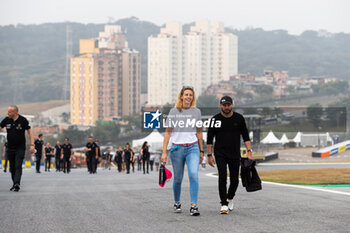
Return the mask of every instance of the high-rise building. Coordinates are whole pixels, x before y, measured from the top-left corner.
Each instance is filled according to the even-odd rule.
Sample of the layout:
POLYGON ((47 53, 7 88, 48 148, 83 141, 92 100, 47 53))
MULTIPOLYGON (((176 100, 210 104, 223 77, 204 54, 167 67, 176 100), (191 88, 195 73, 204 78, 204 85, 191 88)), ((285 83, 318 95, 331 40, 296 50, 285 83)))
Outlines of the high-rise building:
POLYGON ((223 23, 217 22, 212 25, 206 20, 202 21, 197 21, 195 25, 191 27, 189 33, 183 34, 181 24, 177 22, 167 23, 158 35, 153 35, 148 38, 148 103, 151 105, 161 105, 175 102, 179 91, 185 85, 193 86, 198 97, 210 84, 217 83, 222 80, 229 80, 230 76, 238 74, 238 41, 237 37, 231 33, 225 33, 223 23))
POLYGON ((72 124, 87 125, 93 125, 98 118, 97 100, 98 90, 98 65, 96 57, 99 51, 97 44, 97 40, 92 39, 90 40, 80 40, 80 54, 72 57, 70 64, 70 111, 70 120, 72 124))
POLYGON ((114 117, 134 114, 140 111, 140 78, 141 74, 140 69, 140 52, 128 48, 125 36, 121 32, 120 26, 112 25, 105 25, 105 32, 100 33, 100 37, 96 39, 86 39, 80 40, 80 53, 71 58, 71 124, 90 125, 95 124, 96 120, 110 120, 114 117))
POLYGON ((183 49, 182 40, 182 24, 175 22, 167 23, 166 27, 161 29, 161 33, 155 36, 148 37, 148 102, 157 105, 173 102, 173 96, 176 95, 182 80, 184 76, 183 71, 183 54, 182 47, 183 49))

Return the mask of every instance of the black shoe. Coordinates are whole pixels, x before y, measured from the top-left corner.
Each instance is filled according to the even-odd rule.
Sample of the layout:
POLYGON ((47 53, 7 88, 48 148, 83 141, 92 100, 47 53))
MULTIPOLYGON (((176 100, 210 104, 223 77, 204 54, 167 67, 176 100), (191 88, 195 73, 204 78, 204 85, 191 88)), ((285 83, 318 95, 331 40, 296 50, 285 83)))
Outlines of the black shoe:
POLYGON ((193 204, 190 209, 190 215, 193 216, 199 216, 200 214, 199 210, 198 209, 197 205, 193 206, 193 204))
POLYGON ((36 171, 36 173, 42 173, 40 171, 36 171))
POLYGON ((65 169, 63 172, 64 173, 66 173, 65 169))
POLYGON ((174 212, 177 213, 181 213, 182 211, 181 207, 181 203, 179 202, 178 202, 174 204, 174 212))
POLYGON ((10 189, 10 191, 14 191, 15 187, 15 185, 13 185, 10 189))
POLYGON ((4 170, 4 174, 5 173, 8 171, 4 170))
POLYGON ((14 186, 14 190, 12 191, 17 192, 20 190, 20 185, 19 184, 15 184, 14 186))

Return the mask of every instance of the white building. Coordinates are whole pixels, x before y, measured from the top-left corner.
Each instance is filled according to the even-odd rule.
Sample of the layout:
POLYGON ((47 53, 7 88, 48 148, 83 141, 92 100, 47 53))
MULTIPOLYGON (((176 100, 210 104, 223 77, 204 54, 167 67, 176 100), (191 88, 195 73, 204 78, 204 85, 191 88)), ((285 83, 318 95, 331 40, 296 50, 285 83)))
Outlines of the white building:
POLYGON ((187 34, 183 35, 181 23, 175 22, 167 23, 165 27, 161 29, 160 34, 148 37, 148 103, 152 105, 162 105, 168 103, 175 103, 178 94, 183 85, 193 86, 198 97, 209 85, 224 80, 229 80, 230 76, 238 74, 238 37, 230 33, 225 33, 223 23, 218 22, 211 25, 209 21, 205 20, 196 22, 195 26, 192 26, 187 34))
POLYGON ((105 28, 104 26, 105 31, 103 32, 99 32, 98 45, 99 48, 112 49, 120 49, 127 48, 128 44, 126 40, 125 34, 123 33, 120 25, 105 25, 105 28))

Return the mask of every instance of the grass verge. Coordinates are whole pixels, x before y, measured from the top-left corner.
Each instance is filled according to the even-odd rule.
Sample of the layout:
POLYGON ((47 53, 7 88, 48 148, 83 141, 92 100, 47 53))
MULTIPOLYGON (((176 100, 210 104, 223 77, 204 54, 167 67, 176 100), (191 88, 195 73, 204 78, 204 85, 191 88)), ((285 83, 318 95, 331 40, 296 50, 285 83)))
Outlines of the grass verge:
POLYGON ((264 181, 268 181, 289 184, 314 185, 345 185, 350 184, 350 169, 344 168, 322 168, 320 169, 304 169, 282 170, 259 171, 260 178, 264 181))

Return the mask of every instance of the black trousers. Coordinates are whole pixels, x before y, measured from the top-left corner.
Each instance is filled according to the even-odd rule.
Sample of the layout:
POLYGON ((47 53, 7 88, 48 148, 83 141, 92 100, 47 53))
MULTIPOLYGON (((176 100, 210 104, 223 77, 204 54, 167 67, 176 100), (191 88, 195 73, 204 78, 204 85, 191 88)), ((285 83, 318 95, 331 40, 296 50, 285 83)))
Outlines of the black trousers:
POLYGON ((7 153, 10 164, 10 168, 11 176, 14 186, 16 184, 20 185, 21 178, 22 174, 22 164, 24 159, 25 153, 25 149, 9 149, 7 153))
POLYGON ((61 163, 60 155, 56 155, 55 158, 55 162, 56 170, 60 170, 60 161, 61 163))
POLYGON ((95 173, 96 173, 98 164, 98 159, 100 159, 95 157, 97 156, 92 156, 92 170, 93 168, 92 172, 95 173))
POLYGON ((42 154, 38 154, 34 155, 36 156, 36 171, 39 172, 40 170, 40 166, 41 162, 42 154))
POLYGON ((128 175, 130 172, 130 163, 131 163, 130 159, 125 159, 126 169, 128 175))
POLYGON ((232 199, 235 195, 239 182, 239 175, 240 159, 235 159, 229 158, 222 156, 215 156, 219 177, 219 194, 221 202, 221 205, 228 205, 227 199, 232 199), (230 185, 227 193, 227 167, 228 165, 230 176, 230 185))
POLYGON ((141 160, 137 160, 138 167, 137 168, 138 171, 141 171, 141 160))
POLYGON ((133 173, 135 170, 135 162, 130 161, 130 162, 132 169, 133 173))
POLYGON ((122 168, 122 159, 120 158, 118 158, 116 162, 117 162, 118 172, 121 172, 122 168))
POLYGON ((92 172, 92 162, 90 161, 92 161, 91 157, 93 156, 87 155, 86 159, 88 172, 92 172))
POLYGON ((63 171, 66 172, 66 170, 69 174, 71 166, 70 156, 64 156, 63 159, 63 171))
POLYGON ((147 164, 147 173, 149 173, 149 157, 144 157, 143 160, 143 173, 145 173, 145 164, 147 164))
POLYGON ((5 152, 5 160, 4 169, 6 172, 7 168, 9 159, 8 156, 8 152, 5 152))
POLYGON ((51 166, 51 157, 53 156, 46 156, 45 163, 45 171, 48 170, 50 170, 51 166))
POLYGON ((150 168, 152 172, 153 170, 154 160, 150 160, 150 168))
POLYGON ((58 160, 61 162, 59 162, 60 164, 60 171, 63 171, 63 159, 58 160))

